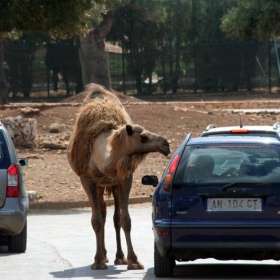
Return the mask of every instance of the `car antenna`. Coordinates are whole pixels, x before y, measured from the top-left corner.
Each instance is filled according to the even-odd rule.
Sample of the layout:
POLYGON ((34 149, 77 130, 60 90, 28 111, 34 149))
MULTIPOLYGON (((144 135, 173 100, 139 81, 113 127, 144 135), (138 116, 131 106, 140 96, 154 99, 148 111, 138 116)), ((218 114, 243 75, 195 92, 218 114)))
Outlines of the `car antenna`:
POLYGON ((240 120, 240 128, 242 128, 243 127, 242 122, 242 112, 240 110, 239 114, 240 120))

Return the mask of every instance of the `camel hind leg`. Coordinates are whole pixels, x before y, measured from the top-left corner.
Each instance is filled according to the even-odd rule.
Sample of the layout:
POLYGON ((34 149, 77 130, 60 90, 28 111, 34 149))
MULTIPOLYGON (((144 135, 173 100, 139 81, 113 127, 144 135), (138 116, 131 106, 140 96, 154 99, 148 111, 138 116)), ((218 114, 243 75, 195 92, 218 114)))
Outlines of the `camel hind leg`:
POLYGON ((80 177, 81 182, 86 193, 89 199, 90 204, 92 209, 92 213, 91 224, 96 236, 96 248, 95 261, 90 268, 95 269, 107 269, 106 263, 108 260, 106 256, 107 252, 105 247, 104 234, 104 230, 106 218, 106 205, 103 196, 104 192, 104 188, 96 188, 90 177, 80 177))
POLYGON ((118 193, 116 196, 118 202, 117 202, 120 206, 121 210, 120 223, 123 230, 124 231, 126 240, 128 253, 127 254, 127 258, 128 264, 127 268, 128 270, 132 270, 143 269, 144 267, 138 260, 133 248, 131 238, 131 219, 129 213, 128 207, 129 199, 129 195, 132 183, 132 176, 130 176, 130 177, 126 179, 119 185, 117 189, 118 193))
POLYGON ((113 219, 114 221, 114 225, 116 233, 116 239, 117 247, 116 258, 114 262, 115 265, 119 265, 128 264, 128 262, 124 255, 121 244, 121 231, 120 233, 121 227, 121 220, 120 222, 121 216, 121 212, 118 194, 119 196, 118 189, 117 191, 118 186, 114 186, 113 188, 112 186, 112 192, 113 194, 115 207, 113 219))

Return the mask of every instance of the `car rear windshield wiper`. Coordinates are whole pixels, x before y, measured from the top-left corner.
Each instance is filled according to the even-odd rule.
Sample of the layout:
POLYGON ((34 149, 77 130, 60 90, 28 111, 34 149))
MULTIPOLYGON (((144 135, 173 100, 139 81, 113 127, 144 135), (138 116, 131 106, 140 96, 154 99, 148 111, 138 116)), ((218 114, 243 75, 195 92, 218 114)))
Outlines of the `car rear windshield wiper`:
POLYGON ((227 184, 222 187, 222 189, 225 193, 229 188, 236 187, 244 187, 245 184, 246 188, 248 186, 265 187, 270 187, 271 185, 271 183, 254 183, 235 182, 227 184))

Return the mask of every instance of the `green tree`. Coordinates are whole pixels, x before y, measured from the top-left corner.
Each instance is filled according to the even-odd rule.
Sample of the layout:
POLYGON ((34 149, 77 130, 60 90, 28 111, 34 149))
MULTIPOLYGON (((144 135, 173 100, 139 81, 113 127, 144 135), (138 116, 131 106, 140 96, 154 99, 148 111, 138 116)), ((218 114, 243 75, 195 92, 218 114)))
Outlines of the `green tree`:
POLYGON ((0 56, 0 103, 5 102, 8 92, 7 83, 4 72, 4 54, 4 44, 5 38, 14 38, 18 37, 23 33, 32 33, 43 32, 51 36, 62 38, 69 38, 76 35, 86 34, 92 27, 98 25, 100 14, 114 8, 116 5, 120 5, 123 1, 111 0, 97 0, 93 1, 89 0, 72 0, 64 1, 50 0, 46 1, 42 0, 5 0, 0 2, 0 56))
POLYGON ((229 35, 230 37, 239 39, 244 38, 269 38, 274 35, 276 36, 280 35, 280 0, 238 0, 238 5, 229 10, 228 12, 222 19, 221 29, 229 35))
POLYGON ((152 84, 152 75, 155 68, 159 45, 159 19, 162 19, 161 7, 158 1, 142 0, 131 0, 130 2, 134 9, 122 9, 115 17, 115 21, 111 31, 107 38, 109 40, 121 46, 126 54, 127 68, 125 72, 128 79, 135 79, 136 86, 138 94, 149 92, 151 92, 152 84), (148 78, 149 82, 143 89, 143 81, 148 78))
POLYGON ((6 70, 5 74, 7 79, 9 83, 10 90, 12 93, 12 97, 16 97, 17 93, 20 91, 23 93, 24 97, 29 97, 30 91, 32 87, 33 81, 33 70, 34 54, 37 48, 39 43, 38 36, 33 36, 25 32, 19 39, 13 40, 6 38, 5 41, 5 50, 4 54, 5 58, 6 70))
POLYGON ((218 43, 226 41, 226 35, 220 28, 221 23, 221 19, 225 13, 226 14, 229 9, 237 5, 237 0, 192 0, 193 6, 193 10, 195 19, 194 26, 194 39, 196 43, 218 43))
POLYGON ((178 0, 176 1, 162 1, 165 16, 164 21, 161 25, 161 33, 162 37, 163 47, 161 58, 161 63, 164 75, 165 77, 167 73, 167 77, 169 78, 164 80, 164 91, 171 87, 173 93, 177 93, 179 80, 182 76, 182 69, 183 57, 184 53, 182 50, 186 43, 189 43, 192 37, 192 23, 191 25, 192 17, 192 0, 178 0))
POLYGON ((192 0, 193 6, 193 39, 194 47, 193 52, 193 56, 189 56, 191 59, 194 58, 193 62, 195 66, 196 87, 208 91, 224 90, 226 88, 237 89, 239 72, 237 67, 240 61, 239 56, 236 56, 236 52, 232 52, 230 45, 232 42, 232 38, 227 38, 225 33, 220 28, 222 17, 226 14, 228 10, 237 5, 237 0, 192 0), (233 86, 232 82, 233 80, 237 82, 233 86))
MULTIPOLYGON (((280 36, 280 1, 276 0, 268 0, 264 1, 258 0, 238 0, 238 4, 236 7, 232 7, 228 12, 222 19, 221 28, 228 36, 228 37, 240 40, 241 39, 269 39, 274 36, 280 36)), ((250 89, 251 87, 251 75, 254 70, 253 65, 254 65, 253 60, 256 58, 251 55, 255 52, 250 51, 248 54, 248 56, 243 60, 248 62, 248 67, 247 88, 250 89)))

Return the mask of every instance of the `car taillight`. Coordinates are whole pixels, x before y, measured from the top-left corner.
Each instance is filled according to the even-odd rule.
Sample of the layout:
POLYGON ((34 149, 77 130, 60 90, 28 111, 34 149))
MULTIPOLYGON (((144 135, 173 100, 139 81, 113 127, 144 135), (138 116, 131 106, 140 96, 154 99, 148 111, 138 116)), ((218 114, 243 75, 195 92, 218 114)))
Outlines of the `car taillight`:
POLYGON ((249 132, 249 130, 247 129, 235 129, 231 130, 231 133, 234 134, 243 134, 244 133, 245 134, 249 132))
POLYGON ((9 167, 7 171, 7 191, 6 196, 9 197, 17 197, 20 195, 19 180, 19 173, 17 165, 14 164, 9 167))
POLYGON ((169 167, 168 173, 166 175, 164 179, 163 189, 167 192, 170 192, 171 190, 171 183, 175 172, 180 158, 180 155, 176 155, 171 163, 169 167))
POLYGON ((167 230, 163 231, 159 230, 160 231, 157 231, 158 236, 169 236, 170 234, 171 233, 167 230))

